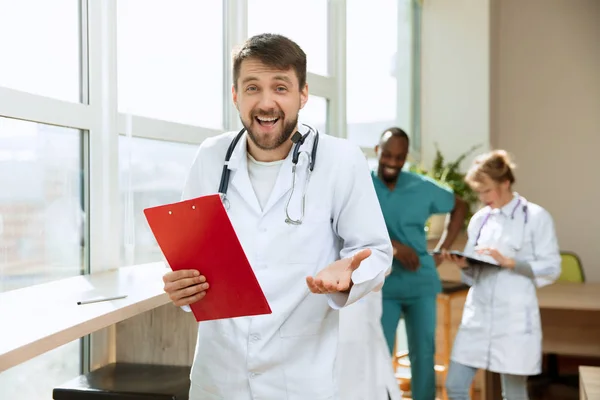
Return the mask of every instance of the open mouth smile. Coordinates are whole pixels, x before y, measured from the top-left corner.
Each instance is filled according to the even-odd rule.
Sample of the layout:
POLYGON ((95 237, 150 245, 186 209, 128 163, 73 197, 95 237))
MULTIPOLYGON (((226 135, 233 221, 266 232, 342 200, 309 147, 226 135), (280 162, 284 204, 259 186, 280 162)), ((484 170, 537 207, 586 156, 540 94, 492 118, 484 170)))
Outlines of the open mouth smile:
POLYGON ((275 117, 268 117, 259 116, 255 117, 255 119, 258 123, 260 125, 264 127, 271 127, 275 125, 278 122, 279 118, 275 117))

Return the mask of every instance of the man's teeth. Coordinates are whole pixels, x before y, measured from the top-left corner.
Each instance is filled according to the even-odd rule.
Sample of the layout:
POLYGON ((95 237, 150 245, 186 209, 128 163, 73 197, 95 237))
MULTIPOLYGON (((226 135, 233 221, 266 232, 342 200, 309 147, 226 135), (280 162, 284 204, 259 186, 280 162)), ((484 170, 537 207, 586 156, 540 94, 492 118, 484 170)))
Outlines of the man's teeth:
POLYGON ((277 118, 273 117, 269 118, 263 117, 257 117, 260 121, 265 122, 271 122, 277 120, 277 118))

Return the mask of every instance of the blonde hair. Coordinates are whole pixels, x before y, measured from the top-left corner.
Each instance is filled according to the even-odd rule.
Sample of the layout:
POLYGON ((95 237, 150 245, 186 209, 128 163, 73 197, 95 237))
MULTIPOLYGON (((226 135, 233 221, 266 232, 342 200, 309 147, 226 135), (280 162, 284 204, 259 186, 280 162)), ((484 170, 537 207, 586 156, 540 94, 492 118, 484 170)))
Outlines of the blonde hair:
POLYGON ((483 183, 486 177, 488 177, 495 182, 500 183, 507 181, 509 181, 511 185, 515 182, 513 171, 516 167, 512 162, 508 153, 504 150, 495 150, 478 156, 474 161, 466 175, 465 182, 471 186, 483 183))

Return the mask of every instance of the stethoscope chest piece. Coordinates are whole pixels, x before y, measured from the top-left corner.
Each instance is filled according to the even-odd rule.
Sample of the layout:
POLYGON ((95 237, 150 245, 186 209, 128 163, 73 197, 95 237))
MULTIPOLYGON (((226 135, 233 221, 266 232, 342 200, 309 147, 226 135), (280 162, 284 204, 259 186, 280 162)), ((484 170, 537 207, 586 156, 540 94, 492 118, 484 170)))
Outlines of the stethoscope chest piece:
POLYGON ((230 203, 228 199, 226 194, 224 193, 219 193, 221 200, 225 209, 228 210, 229 210, 230 206, 230 203))

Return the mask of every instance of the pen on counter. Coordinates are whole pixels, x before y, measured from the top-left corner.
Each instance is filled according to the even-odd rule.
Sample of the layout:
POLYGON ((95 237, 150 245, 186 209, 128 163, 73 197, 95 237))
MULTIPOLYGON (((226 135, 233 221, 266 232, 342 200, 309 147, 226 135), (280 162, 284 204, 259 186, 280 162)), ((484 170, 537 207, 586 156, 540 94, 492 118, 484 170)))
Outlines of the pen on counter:
POLYGON ((92 303, 108 301, 126 298, 128 296, 126 295, 123 295, 119 296, 109 297, 93 299, 78 301, 77 304, 79 305, 83 305, 92 303))

